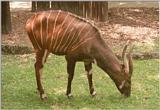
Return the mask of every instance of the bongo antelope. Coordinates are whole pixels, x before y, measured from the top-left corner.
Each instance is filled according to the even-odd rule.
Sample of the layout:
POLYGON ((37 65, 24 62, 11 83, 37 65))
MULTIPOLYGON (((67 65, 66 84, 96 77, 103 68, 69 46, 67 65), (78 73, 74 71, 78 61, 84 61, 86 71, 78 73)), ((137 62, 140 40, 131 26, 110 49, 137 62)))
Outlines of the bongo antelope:
POLYGON ((49 54, 52 53, 56 55, 65 55, 66 60, 67 62, 68 82, 66 94, 69 98, 71 95, 71 85, 74 74, 75 65, 78 60, 84 62, 85 71, 87 72, 87 76, 89 84, 89 89, 92 96, 96 95, 95 88, 94 90, 92 79, 92 64, 94 63, 103 70, 107 73, 114 82, 116 86, 121 93, 126 96, 130 96, 131 90, 131 79, 133 68, 131 53, 132 52, 126 53, 127 45, 124 47, 122 55, 123 59, 122 63, 119 61, 113 52, 105 42, 102 38, 98 28, 83 18, 77 16, 71 13, 58 10, 53 10, 49 11, 39 12, 29 18, 26 24, 26 30, 28 34, 30 40, 35 50, 36 56, 35 71, 37 84, 37 88, 40 94, 40 99, 46 99, 47 97, 44 92, 43 87, 41 83, 41 71, 46 61, 49 54))

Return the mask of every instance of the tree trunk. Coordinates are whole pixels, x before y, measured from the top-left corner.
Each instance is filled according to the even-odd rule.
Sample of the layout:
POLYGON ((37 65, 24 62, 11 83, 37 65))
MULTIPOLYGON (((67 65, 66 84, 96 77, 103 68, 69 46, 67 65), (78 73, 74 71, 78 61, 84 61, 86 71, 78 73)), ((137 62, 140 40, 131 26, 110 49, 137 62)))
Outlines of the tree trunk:
POLYGON ((53 10, 57 10, 61 8, 59 6, 60 2, 54 1, 53 1, 51 3, 51 7, 53 10))
POLYGON ((85 2, 85 18, 88 18, 92 16, 90 16, 91 12, 91 2, 87 2, 89 1, 85 2))
POLYGON ((108 18, 108 2, 106 1, 102 1, 104 2, 100 1, 101 2, 96 1, 92 2, 93 1, 88 2, 90 1, 77 1, 75 2, 71 1, 73 2, 59 1, 52 1, 51 3, 52 9, 57 10, 62 10, 71 12, 76 14, 85 18, 91 18, 95 19, 99 21, 106 21, 108 18))
POLYGON ((102 1, 104 2, 100 1, 100 2, 96 1, 94 2, 92 2, 91 6, 92 14, 91 12, 92 18, 99 20, 97 21, 106 21, 108 18, 108 2, 106 1, 102 1))
POLYGON ((51 8, 54 10, 59 10, 68 11, 72 13, 78 14, 79 16, 79 9, 78 5, 79 7, 79 2, 77 1, 66 1, 68 2, 64 1, 52 1, 51 4, 51 8))
POLYGON ((98 11, 99 15, 98 19, 99 18, 98 20, 104 22, 102 21, 106 21, 108 18, 108 2, 100 2, 99 7, 99 13, 98 11))
POLYGON ((96 19, 97 19, 98 15, 98 2, 94 2, 96 1, 92 2, 92 8, 91 9, 92 11, 91 16, 92 14, 91 18, 96 19))
POLYGON ((1 15, 2 23, 2 32, 3 34, 7 34, 10 33, 12 28, 11 27, 11 19, 10 10, 9 1, 4 1, 0 2, 2 3, 2 17, 1 15))
POLYGON ((36 1, 32 1, 32 12, 35 12, 36 10, 37 2, 36 1))
POLYGON ((78 4, 78 8, 77 13, 79 16, 83 16, 83 7, 84 3, 81 1, 79 1, 78 4))
POLYGON ((40 11, 48 10, 50 7, 50 2, 48 1, 37 1, 37 10, 40 11))

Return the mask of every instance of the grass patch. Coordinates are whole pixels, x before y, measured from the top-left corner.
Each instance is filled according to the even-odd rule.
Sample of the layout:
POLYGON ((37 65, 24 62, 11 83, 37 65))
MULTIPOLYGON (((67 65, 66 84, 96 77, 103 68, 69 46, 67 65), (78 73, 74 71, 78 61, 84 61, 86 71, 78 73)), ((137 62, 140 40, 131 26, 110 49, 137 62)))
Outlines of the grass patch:
POLYGON ((85 110, 92 109, 127 109, 125 110, 132 109, 159 109, 160 104, 159 101, 160 100, 159 93, 158 67, 159 60, 154 59, 150 60, 138 60, 134 61, 134 71, 132 79, 132 92, 131 97, 127 98, 122 97, 116 88, 114 84, 107 74, 105 73, 94 64, 93 73, 94 71, 93 77, 94 85, 97 92, 97 96, 93 98, 89 95, 88 84, 86 76, 83 65, 83 63, 77 63, 75 73, 74 79, 72 85, 72 94, 75 96, 69 100, 65 95, 67 83, 66 63, 64 57, 59 57, 52 55, 48 59, 43 70, 43 85, 48 96, 48 100, 45 102, 41 101, 39 97, 36 93, 36 85, 34 69, 33 65, 35 61, 33 53, 32 55, 18 55, 2 55, 2 108, 5 109, 65 109, 81 109, 85 110))

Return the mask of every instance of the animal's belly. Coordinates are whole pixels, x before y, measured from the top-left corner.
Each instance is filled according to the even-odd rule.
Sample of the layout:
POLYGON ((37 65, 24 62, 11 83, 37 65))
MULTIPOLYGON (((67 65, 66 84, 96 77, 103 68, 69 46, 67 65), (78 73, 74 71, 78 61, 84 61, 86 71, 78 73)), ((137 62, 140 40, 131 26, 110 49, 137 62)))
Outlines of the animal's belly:
POLYGON ((52 52, 53 54, 58 55, 66 55, 66 53, 64 52, 52 52))

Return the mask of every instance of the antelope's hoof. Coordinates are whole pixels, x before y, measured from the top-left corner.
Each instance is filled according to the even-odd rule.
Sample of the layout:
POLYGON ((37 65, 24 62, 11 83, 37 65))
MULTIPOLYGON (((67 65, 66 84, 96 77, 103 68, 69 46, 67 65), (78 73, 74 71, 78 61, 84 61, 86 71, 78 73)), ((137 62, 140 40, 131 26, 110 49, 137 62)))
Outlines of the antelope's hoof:
POLYGON ((47 98, 48 98, 46 94, 42 94, 41 97, 42 100, 47 100, 47 98))
POLYGON ((67 98, 70 98, 74 96, 70 93, 66 95, 69 97, 67 98))
POLYGON ((96 91, 93 91, 92 95, 91 93, 92 97, 96 96, 96 91))

